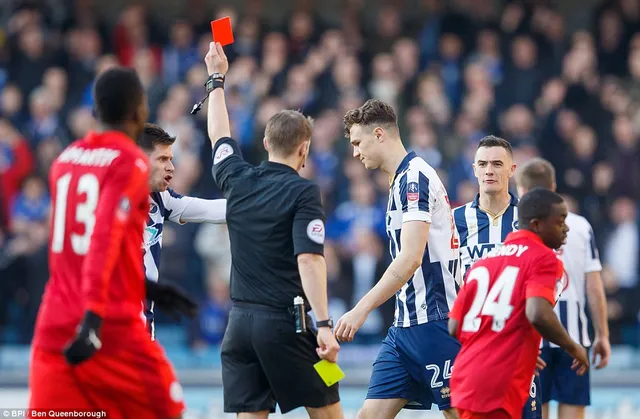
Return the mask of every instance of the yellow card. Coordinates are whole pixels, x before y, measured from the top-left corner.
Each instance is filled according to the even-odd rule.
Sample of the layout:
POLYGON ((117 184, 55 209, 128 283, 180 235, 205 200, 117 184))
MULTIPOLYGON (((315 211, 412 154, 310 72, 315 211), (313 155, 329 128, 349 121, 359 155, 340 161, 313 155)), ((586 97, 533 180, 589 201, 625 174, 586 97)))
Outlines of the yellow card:
POLYGON ((343 379, 346 376, 337 363, 330 362, 326 360, 322 360, 313 365, 319 375, 325 383, 328 388, 343 379))

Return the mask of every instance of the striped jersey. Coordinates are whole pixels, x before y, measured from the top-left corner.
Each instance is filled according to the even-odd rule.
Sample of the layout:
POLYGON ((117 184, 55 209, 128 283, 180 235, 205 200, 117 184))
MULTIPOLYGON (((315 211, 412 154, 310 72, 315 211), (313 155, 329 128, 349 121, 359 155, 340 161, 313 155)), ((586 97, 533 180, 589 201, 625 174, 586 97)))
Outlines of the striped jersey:
POLYGON ((180 218, 189 201, 194 198, 186 197, 186 198, 169 188, 164 191, 151 193, 149 199, 149 215, 145 229, 143 249, 144 247, 144 265, 147 279, 157 282, 159 277, 160 256, 162 244, 164 221, 169 220, 180 224, 180 218))
MULTIPOLYGON (((590 346, 591 342, 588 332, 588 319, 585 311, 586 301, 586 289, 585 274, 593 272, 598 272, 602 270, 599 253, 595 243, 595 237, 590 223, 582 216, 569 212, 565 222, 569 228, 567 236, 567 242, 557 252, 564 265, 565 280, 568 284, 560 296, 559 300, 554 309, 561 322, 573 340, 585 346, 590 346)), ((540 347, 559 347, 543 339, 540 347)))
POLYGON ((449 318, 448 314, 453 305, 459 286, 457 279, 458 243, 451 210, 446 190, 435 170, 411 151, 400 163, 391 185, 386 217, 386 228, 390 243, 390 253, 393 260, 401 252, 401 232, 403 223, 411 221, 424 221, 430 223, 427 245, 424 251, 422 264, 396 294, 396 302, 394 327, 408 327, 449 318))
MULTIPOLYGON (((146 278, 157 283, 159 278, 160 256, 162 244, 164 222, 168 220, 180 224, 184 224, 188 222, 201 222, 224 223, 226 216, 226 200, 222 199, 216 200, 208 200, 180 195, 168 187, 164 192, 152 192, 149 197, 149 211, 145 229, 143 246, 144 254, 143 259, 146 278)), ((152 338, 155 339, 155 331, 153 317, 154 302, 147 302, 144 313, 152 338)))
POLYGON ((479 193, 472 202, 470 202, 453 210, 456 229, 460 239, 460 262, 463 279, 471 265, 496 247, 501 246, 508 234, 517 229, 518 214, 517 209, 518 199, 510 193, 511 198, 509 204, 501 213, 494 215, 489 214, 479 206, 479 193))

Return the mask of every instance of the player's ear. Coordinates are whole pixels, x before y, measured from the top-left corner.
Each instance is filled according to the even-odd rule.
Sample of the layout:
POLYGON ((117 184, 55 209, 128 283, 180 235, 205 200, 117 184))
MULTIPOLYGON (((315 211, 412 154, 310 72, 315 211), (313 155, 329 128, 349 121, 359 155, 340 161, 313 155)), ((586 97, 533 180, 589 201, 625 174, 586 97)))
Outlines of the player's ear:
POLYGON ((267 137, 263 137, 263 146, 265 150, 265 151, 269 152, 269 148, 268 144, 267 137))
POLYGON ((517 168, 517 165, 514 163, 513 163, 510 170, 509 176, 510 178, 514 176, 517 168))
POLYGON ((380 127, 376 127, 373 131, 373 134, 376 138, 379 143, 383 137, 385 133, 384 129, 380 127))

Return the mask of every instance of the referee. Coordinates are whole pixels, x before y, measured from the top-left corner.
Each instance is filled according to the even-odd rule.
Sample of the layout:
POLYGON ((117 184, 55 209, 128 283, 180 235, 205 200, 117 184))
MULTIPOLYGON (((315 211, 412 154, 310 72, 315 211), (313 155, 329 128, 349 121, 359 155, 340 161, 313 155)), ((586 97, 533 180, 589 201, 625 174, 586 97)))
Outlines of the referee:
POLYGON ((227 219, 232 255, 231 282, 231 297, 233 304, 221 349, 225 413, 238 413, 241 418, 267 418, 278 404, 282 413, 304 406, 312 419, 343 418, 337 383, 328 388, 312 366, 321 359, 336 362, 339 346, 332 332, 332 321, 328 316, 325 261, 323 256, 324 216, 318 186, 298 175, 308 155, 312 130, 312 121, 296 111, 281 111, 270 119, 265 129, 264 144, 270 158, 257 167, 244 161, 237 143, 231 138, 223 88, 228 62, 220 43, 211 43, 205 61, 209 75, 206 87, 209 94, 208 117, 208 132, 213 148, 213 177, 227 200, 227 219), (310 319, 305 312, 312 309, 317 319, 317 331, 308 326, 298 334, 293 299, 300 295, 306 304, 301 317, 310 325, 310 319))

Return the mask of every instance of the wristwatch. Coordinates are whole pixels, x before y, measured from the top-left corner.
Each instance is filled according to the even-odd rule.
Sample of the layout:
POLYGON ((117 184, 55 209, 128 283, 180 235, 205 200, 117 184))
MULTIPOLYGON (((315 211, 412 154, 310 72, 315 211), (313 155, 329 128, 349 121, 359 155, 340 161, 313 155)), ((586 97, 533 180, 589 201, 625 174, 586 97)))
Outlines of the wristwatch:
POLYGON ((208 94, 215 89, 221 87, 219 88, 224 88, 225 75, 221 73, 212 73, 208 78, 205 84, 206 92, 208 94))
POLYGON ((326 327, 330 327, 328 328, 333 329, 333 322, 332 318, 330 318, 327 320, 317 321, 316 324, 317 328, 326 327))

